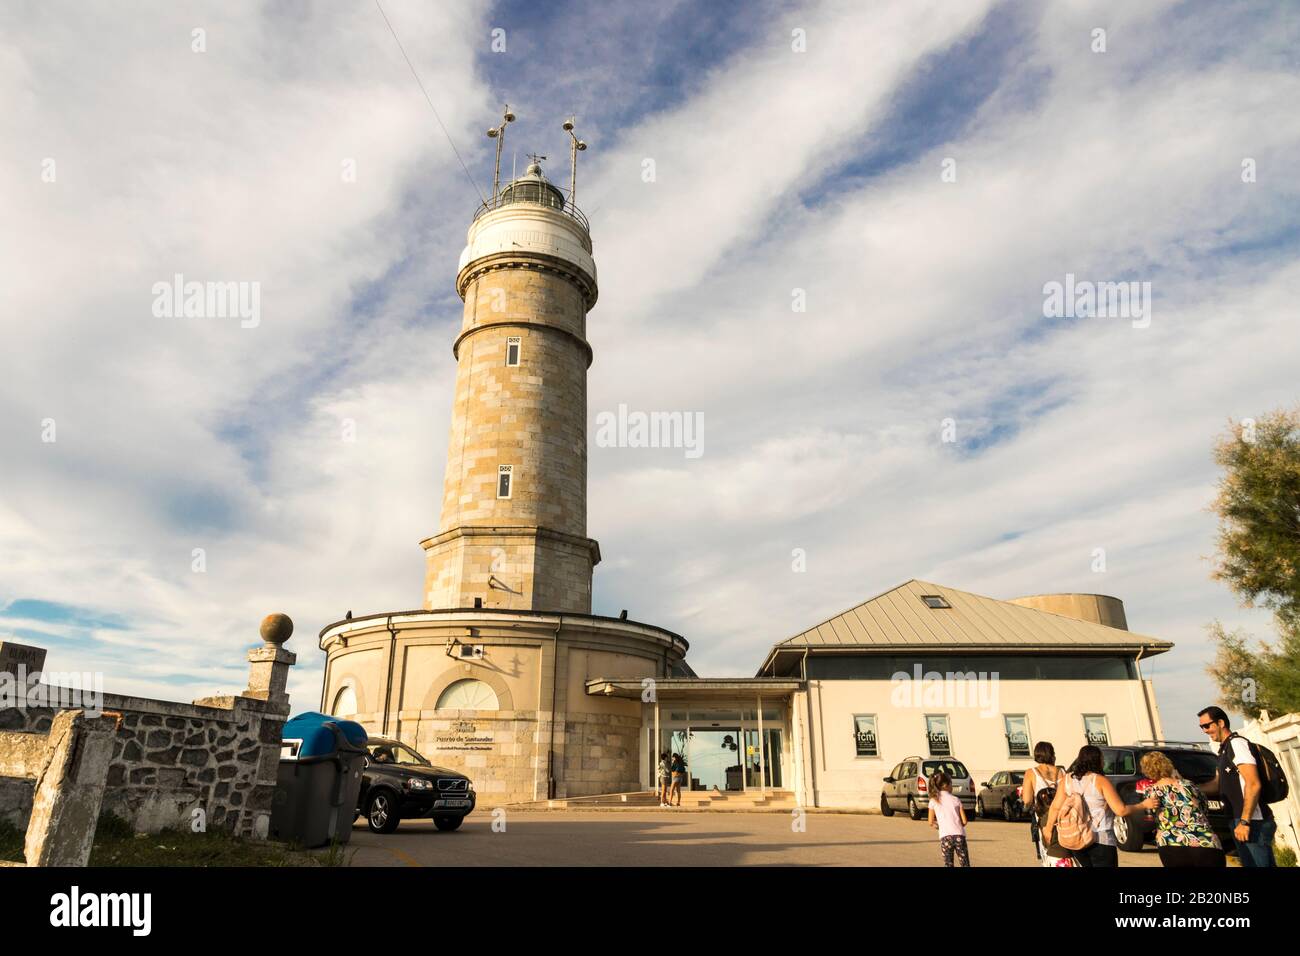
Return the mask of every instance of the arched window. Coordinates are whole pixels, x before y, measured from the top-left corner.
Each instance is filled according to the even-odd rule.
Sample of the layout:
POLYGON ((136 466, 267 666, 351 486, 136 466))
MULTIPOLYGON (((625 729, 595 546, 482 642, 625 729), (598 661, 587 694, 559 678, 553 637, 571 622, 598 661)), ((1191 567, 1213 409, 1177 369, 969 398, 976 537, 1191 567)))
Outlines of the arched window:
POLYGON ((358 710, 356 694, 354 686, 349 683, 341 687, 335 697, 331 712, 332 716, 350 718, 355 716, 358 710))
POLYGON ((463 679, 454 682, 441 692, 435 706, 436 709, 477 710, 496 710, 500 707, 497 695, 491 687, 482 681, 474 679, 463 679))

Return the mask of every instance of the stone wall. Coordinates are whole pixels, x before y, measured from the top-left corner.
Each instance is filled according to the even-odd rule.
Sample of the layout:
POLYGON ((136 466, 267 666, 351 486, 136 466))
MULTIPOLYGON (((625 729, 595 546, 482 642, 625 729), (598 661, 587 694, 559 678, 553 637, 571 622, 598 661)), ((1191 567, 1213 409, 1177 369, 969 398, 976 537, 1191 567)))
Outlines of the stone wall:
POLYGON ((566 732, 563 751, 565 792, 556 796, 572 797, 641 790, 639 770, 642 722, 640 718, 606 714, 577 714, 570 712, 565 719, 566 732))
MULTIPOLYGON (((289 712, 285 682, 295 656, 279 647, 292 632, 292 622, 282 615, 271 615, 262 625, 263 646, 249 652, 250 684, 244 695, 213 697, 185 703, 104 693, 100 710, 107 716, 118 716, 101 810, 131 822, 138 832, 154 832, 171 827, 191 828, 196 808, 203 813, 206 828, 259 839, 267 836, 278 771, 282 726, 289 712)), ((23 828, 32 810, 33 781, 27 779, 0 776, 0 817, 23 828)), ((47 733, 59 708, 40 706, 0 708, 0 730, 47 733)))
MULTIPOLYGON (((265 837, 275 787, 283 716, 265 714, 265 702, 241 698, 225 698, 231 705, 226 708, 104 694, 103 710, 124 715, 116 733, 102 809, 132 823, 138 832, 156 832, 167 827, 190 827, 193 810, 202 809, 208 829, 221 829, 240 836, 265 837)), ((57 708, 0 709, 0 729, 47 733, 57 708)), ((0 789, 0 810, 15 825, 31 811, 32 782, 9 778, 0 789)))

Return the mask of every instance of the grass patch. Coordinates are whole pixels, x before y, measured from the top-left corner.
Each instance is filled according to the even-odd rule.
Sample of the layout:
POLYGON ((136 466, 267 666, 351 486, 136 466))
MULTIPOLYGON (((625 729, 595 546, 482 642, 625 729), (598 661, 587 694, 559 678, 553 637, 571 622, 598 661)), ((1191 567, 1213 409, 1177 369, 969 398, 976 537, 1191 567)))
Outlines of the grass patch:
MULTIPOLYGON (((298 847, 281 843, 240 839, 223 832, 195 833, 185 829, 168 829, 155 834, 137 834, 130 823, 115 815, 103 814, 98 823, 88 865, 94 867, 342 867, 350 865, 354 851, 336 843, 315 853, 309 853, 298 847)), ((24 862, 25 832, 0 819, 0 861, 24 862)))
POLYGON ((1284 844, 1278 843, 1275 846, 1275 861, 1278 867, 1296 867, 1297 863, 1297 856, 1296 852, 1284 844))
POLYGON ((94 867, 241 867, 245 866, 274 867, 313 865, 312 859, 284 844, 241 839, 224 832, 192 832, 187 829, 167 829, 155 834, 137 834, 130 823, 114 815, 106 814, 100 818, 88 865, 94 867))
POLYGON ((94 867, 311 867, 315 866, 338 867, 350 865, 352 854, 336 843, 317 854, 312 854, 295 845, 238 838, 224 832, 195 833, 187 829, 168 829, 155 834, 137 834, 130 823, 112 814, 105 814, 100 818, 88 865, 94 867))

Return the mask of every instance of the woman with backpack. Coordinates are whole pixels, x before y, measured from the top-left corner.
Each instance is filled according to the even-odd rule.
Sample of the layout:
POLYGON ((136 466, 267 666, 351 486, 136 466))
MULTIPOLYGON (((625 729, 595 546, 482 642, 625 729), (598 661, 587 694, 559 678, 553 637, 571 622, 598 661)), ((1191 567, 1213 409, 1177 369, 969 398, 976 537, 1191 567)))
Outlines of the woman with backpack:
POLYGON ((1126 805, 1103 771, 1103 756, 1098 746, 1086 745, 1080 749, 1077 759, 1067 772, 1059 777, 1060 783, 1044 823, 1044 832, 1049 845, 1054 839, 1065 849, 1072 850, 1078 863, 1085 868, 1118 867, 1118 849, 1113 830, 1114 817, 1136 815, 1147 811, 1142 804, 1126 805))
POLYGON ((1050 742, 1040 741, 1034 747, 1035 766, 1027 771, 1023 779, 1021 793, 1022 804, 1030 813, 1032 842, 1036 843, 1040 864, 1045 867, 1069 866, 1073 864, 1061 861, 1070 859, 1069 853, 1062 857, 1050 855, 1043 840, 1042 825, 1046 809, 1039 813, 1039 794, 1046 795, 1048 807, 1054 796, 1059 779, 1064 773, 1064 769, 1056 764, 1054 748, 1050 742))
POLYGON ((1035 766, 1029 769, 1024 776, 1021 791, 1022 804, 1030 814, 1031 826, 1031 841, 1035 844, 1040 865, 1046 867, 1071 867, 1076 866, 1072 853, 1055 845, 1049 846, 1044 840, 1044 821, 1055 795, 1060 778, 1065 774, 1065 769, 1056 764, 1055 749, 1050 742, 1040 741, 1034 747, 1035 766))

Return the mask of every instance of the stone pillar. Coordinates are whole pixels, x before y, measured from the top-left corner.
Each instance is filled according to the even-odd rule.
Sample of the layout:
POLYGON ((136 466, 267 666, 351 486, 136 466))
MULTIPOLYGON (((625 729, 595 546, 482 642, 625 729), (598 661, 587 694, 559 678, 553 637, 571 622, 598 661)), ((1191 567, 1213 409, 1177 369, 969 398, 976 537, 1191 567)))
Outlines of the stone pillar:
POLYGON ((260 633, 265 645, 249 652, 250 671, 248 687, 243 696, 266 700, 269 705, 268 714, 278 713, 288 717, 289 707, 287 688, 288 669, 296 662, 296 655, 283 649, 282 645, 288 640, 293 631, 293 623, 287 615, 277 613, 266 616, 261 624, 260 633))
POLYGON ((277 781, 283 722, 290 712, 287 682, 289 669, 296 661, 296 655, 282 648, 293 632, 293 622, 286 614, 276 613, 267 616, 261 623, 260 632, 264 645, 248 652, 250 668, 248 688, 242 696, 266 701, 266 707, 259 719, 257 732, 261 750, 254 785, 246 801, 237 830, 240 835, 261 840, 267 837, 277 781))
POLYGON ((31 814, 25 840, 25 857, 28 866, 86 866, 92 847, 113 750, 115 722, 110 718, 88 718, 82 710, 60 712, 53 719, 42 765, 37 773, 31 814))

